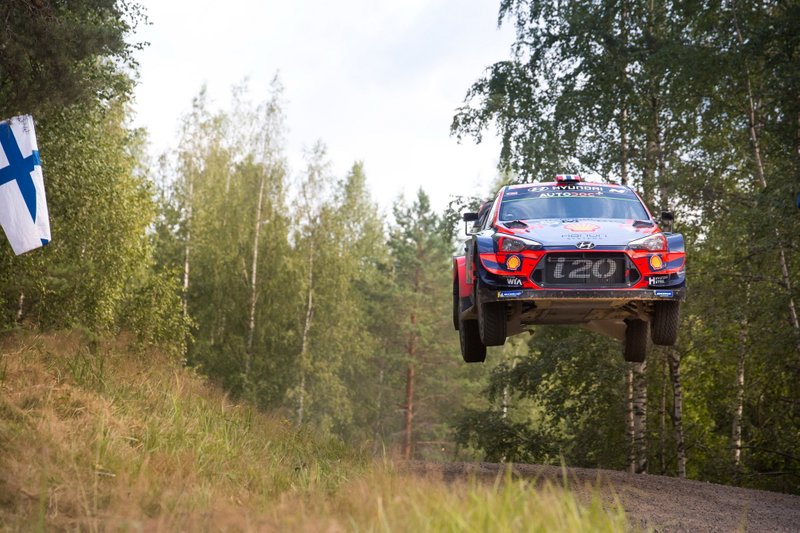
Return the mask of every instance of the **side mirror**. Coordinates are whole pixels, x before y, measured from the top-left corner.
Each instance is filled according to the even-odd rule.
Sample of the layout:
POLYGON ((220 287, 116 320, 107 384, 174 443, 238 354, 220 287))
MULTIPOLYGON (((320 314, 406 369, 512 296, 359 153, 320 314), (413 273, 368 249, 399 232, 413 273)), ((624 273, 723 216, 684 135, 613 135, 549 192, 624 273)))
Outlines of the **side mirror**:
POLYGON ((662 224, 669 232, 673 232, 674 214, 670 211, 661 211, 661 220, 662 224))
POLYGON ((465 223, 465 234, 469 235, 477 233, 475 225, 479 218, 479 214, 475 212, 467 212, 462 215, 462 218, 465 223), (472 228, 470 228, 470 223, 472 223, 472 228))

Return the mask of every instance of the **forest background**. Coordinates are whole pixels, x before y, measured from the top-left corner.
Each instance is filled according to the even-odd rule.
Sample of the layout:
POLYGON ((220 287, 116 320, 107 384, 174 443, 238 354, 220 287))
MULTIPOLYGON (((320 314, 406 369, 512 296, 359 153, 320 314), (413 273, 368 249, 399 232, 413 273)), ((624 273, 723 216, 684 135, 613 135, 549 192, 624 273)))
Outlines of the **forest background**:
POLYGON ((289 176, 283 141, 286 121, 279 79, 265 101, 253 101, 245 86, 233 88, 227 109, 213 108, 201 88, 181 126, 180 149, 153 162, 146 153, 146 132, 129 128, 137 27, 145 18, 137 5, 113 0, 76 2, 5 2, 0 9, 6 30, 0 36, 0 116, 31 113, 36 119, 54 237, 46 249, 15 258, 7 245, 0 250, 0 326, 5 333, 18 328, 81 329, 93 336, 132 332, 141 346, 160 344, 236 396, 299 425, 369 450, 408 458, 505 460, 633 470, 800 493, 800 325, 797 312, 800 220, 795 201, 800 184, 800 3, 795 0, 755 2, 720 1, 570 2, 502 0, 498 21, 515 26, 517 36, 510 59, 491 65, 470 89, 451 126, 455 137, 477 139, 494 127, 503 141, 497 183, 487 185, 487 196, 502 183, 548 180, 558 172, 590 173, 635 186, 654 212, 669 208, 677 213, 676 229, 687 237, 690 291, 676 348, 652 350, 646 365, 623 363, 618 343, 575 328, 544 327, 490 351, 487 365, 463 365, 451 321, 450 255, 458 252, 458 210, 482 200, 462 198, 444 213, 433 210, 423 190, 410 200, 398 200, 390 220, 383 219, 370 196, 360 161, 344 177, 330 174, 322 143, 309 150, 301 173, 289 176))

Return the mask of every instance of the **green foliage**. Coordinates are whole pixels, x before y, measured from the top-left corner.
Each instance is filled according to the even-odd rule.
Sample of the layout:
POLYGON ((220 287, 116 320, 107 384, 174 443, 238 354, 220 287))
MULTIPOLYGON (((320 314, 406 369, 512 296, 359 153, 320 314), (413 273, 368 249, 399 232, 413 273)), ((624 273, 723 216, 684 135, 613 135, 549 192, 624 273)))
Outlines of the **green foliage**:
POLYGON ((485 460, 493 462, 545 463, 552 456, 554 447, 548 437, 541 432, 537 427, 528 420, 517 422, 509 419, 506 413, 494 410, 488 411, 473 410, 468 408, 461 416, 458 425, 456 436, 460 444, 483 452, 485 460))
POLYGON ((618 343, 592 333, 568 327, 540 327, 527 344, 514 340, 502 349, 507 354, 493 370, 487 394, 490 404, 484 410, 468 412, 459 424, 459 439, 462 444, 482 449, 493 459, 519 456, 536 462, 557 464, 563 459, 570 465, 607 468, 624 468, 627 453, 624 434, 623 369, 618 343))
POLYGON ((58 109, 77 104, 91 104, 98 99, 109 100, 130 92, 132 84, 127 71, 135 67, 132 53, 144 44, 131 44, 128 40, 139 24, 146 21, 142 8, 138 4, 116 0, 86 0, 67 2, 48 0, 34 1, 10 0, 0 4, 0 16, 4 29, 0 37, 0 49, 4 50, 0 58, 0 117, 33 113, 37 119, 42 114, 57 113, 58 109))
POLYGON ((139 347, 157 345, 177 358, 186 355, 188 338, 187 333, 191 326, 190 319, 179 312, 181 308, 180 291, 176 276, 170 272, 148 273, 140 283, 132 288, 123 305, 121 312, 120 327, 124 330, 134 332, 139 347))
MULTIPOLYGON (((554 2, 547 0, 506 0, 501 3, 500 20, 511 20, 517 35, 511 59, 492 65, 469 90, 453 121, 453 133, 480 141, 483 132, 494 127, 502 138, 501 164, 523 180, 547 178, 560 171, 594 173, 635 184, 650 206, 673 207, 679 214, 677 230, 687 235, 689 291, 678 348, 684 380, 684 423, 689 460, 687 470, 691 477, 797 492, 800 462, 797 373, 800 368, 800 332, 792 323, 790 308, 800 300, 798 286, 800 218, 792 204, 799 184, 798 133, 798 6, 792 2, 554 2), (741 362, 744 372, 742 461, 734 463, 732 433, 737 400, 737 373, 741 362)), ((498 391, 509 390, 548 414, 520 417, 509 410, 510 420, 527 424, 517 432, 548 427, 571 464, 624 465, 621 365, 616 344, 598 344, 579 331, 539 334, 531 342, 530 355, 497 369, 487 393, 493 403, 482 410, 489 421, 496 416, 498 391)), ((652 468, 675 473, 675 442, 669 424, 673 406, 663 351, 653 351, 648 372, 648 449, 652 468)), ((498 456, 497 443, 485 438, 481 446, 498 456)))
POLYGON ((77 2, 4 2, 0 8, 0 18, 6 23, 0 41, 0 117, 23 112, 34 114, 44 173, 53 240, 46 248, 15 258, 6 245, 0 249, 0 325, 5 329, 26 322, 42 328, 82 327, 94 332, 133 328, 141 343, 173 343, 178 353, 187 331, 176 301, 176 288, 169 279, 153 271, 153 246, 146 233, 155 215, 152 189, 143 160, 145 133, 127 128, 127 116, 134 64, 131 53, 141 45, 128 44, 131 32, 145 19, 138 5, 114 0, 92 0, 77 2))
MULTIPOLYGON (((416 375, 413 402, 413 440, 429 444, 418 446, 417 453, 424 456, 426 445, 435 450, 443 442, 448 441, 455 414, 470 398, 470 387, 464 383, 477 370, 464 367, 458 355, 458 341, 452 330, 451 311, 452 268, 451 264, 452 238, 449 225, 444 217, 432 210, 428 196, 420 189, 411 204, 401 201, 396 203, 394 209, 395 222, 390 231, 389 243, 394 269, 394 289, 391 306, 395 329, 389 338, 389 349, 394 359, 398 382, 393 405, 407 405, 408 397, 401 394, 405 391, 407 370, 413 366, 416 375)), ((393 425, 398 435, 403 431, 399 415, 393 425)))
POLYGON ((358 442, 371 442, 374 451, 398 444, 402 418, 395 407, 402 402, 407 365, 413 362, 420 370, 415 412, 415 439, 430 444, 452 442, 453 399, 459 403, 476 389, 475 370, 465 370, 456 357, 457 345, 448 320, 451 238, 443 218, 434 212, 422 191, 413 206, 398 204, 390 237, 368 191, 362 163, 355 163, 343 179, 331 174, 322 143, 318 143, 307 153, 305 169, 295 181, 288 178, 282 143, 283 120, 280 84, 276 80, 271 98, 257 105, 249 101, 246 87, 235 88, 230 112, 212 110, 202 90, 184 120, 179 155, 174 166, 162 159, 158 217, 152 234, 159 266, 185 282, 186 319, 195 324, 186 359, 238 397, 245 397, 264 409, 277 409, 296 424, 358 442), (409 355, 409 342, 413 336, 416 351, 409 355))

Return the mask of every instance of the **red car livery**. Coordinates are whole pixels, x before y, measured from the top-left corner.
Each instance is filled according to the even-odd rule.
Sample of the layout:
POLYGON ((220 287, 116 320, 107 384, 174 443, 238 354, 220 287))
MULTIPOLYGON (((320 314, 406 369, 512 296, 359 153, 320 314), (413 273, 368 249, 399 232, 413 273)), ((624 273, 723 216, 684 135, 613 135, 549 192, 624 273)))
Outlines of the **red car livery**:
MULTIPOLYGON (((481 362, 485 360, 487 346, 503 345, 508 336, 520 333, 540 324, 575 324, 623 340, 625 360, 640 362, 645 360, 649 336, 658 345, 673 345, 677 340, 680 304, 685 298, 685 252, 683 235, 662 231, 638 195, 630 187, 611 184, 582 182, 578 176, 560 176, 552 183, 512 185, 501 189, 493 202, 477 213, 464 213, 464 220, 472 225, 465 246, 465 255, 455 257, 453 264, 453 322, 460 335, 462 354, 466 362, 481 362)), ((673 217, 665 211, 661 220, 670 223, 673 217)))

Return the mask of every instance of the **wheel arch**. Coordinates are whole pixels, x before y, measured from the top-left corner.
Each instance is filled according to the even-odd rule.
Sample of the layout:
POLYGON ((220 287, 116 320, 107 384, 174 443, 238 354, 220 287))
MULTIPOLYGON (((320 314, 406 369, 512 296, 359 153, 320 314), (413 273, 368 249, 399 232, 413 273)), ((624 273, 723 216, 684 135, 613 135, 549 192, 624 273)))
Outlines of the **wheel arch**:
POLYGON ((457 282, 459 298, 464 298, 471 297, 472 293, 472 288, 470 284, 466 282, 466 256, 458 256, 453 258, 453 280, 455 285, 457 282))

